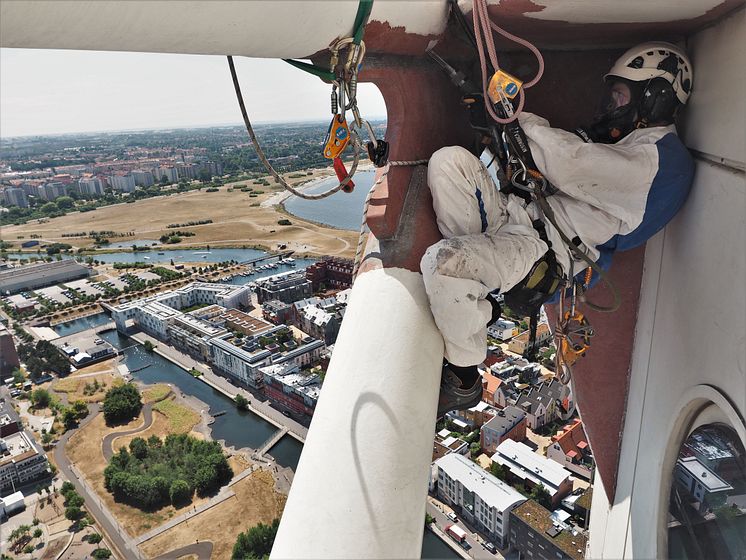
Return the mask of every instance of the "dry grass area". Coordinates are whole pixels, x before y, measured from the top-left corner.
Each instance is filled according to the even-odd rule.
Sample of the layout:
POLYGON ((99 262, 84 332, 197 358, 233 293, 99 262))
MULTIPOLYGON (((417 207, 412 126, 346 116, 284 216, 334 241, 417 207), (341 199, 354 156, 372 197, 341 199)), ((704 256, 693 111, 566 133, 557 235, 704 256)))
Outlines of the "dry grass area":
MULTIPOLYGON (((302 253, 325 254, 353 257, 358 233, 319 226, 291 216, 292 226, 279 226, 277 221, 286 217, 278 208, 254 206, 277 194, 278 187, 261 187, 249 181, 220 187, 218 192, 194 191, 177 195, 157 197, 126 204, 113 205, 85 213, 74 213, 39 224, 35 221, 22 225, 5 227, 3 238, 12 243, 21 236, 40 235, 44 241, 65 241, 80 247, 92 247, 92 240, 87 238, 62 238, 62 234, 89 230, 124 232, 135 231, 135 236, 126 240, 158 239, 162 234, 174 232, 165 227, 169 224, 208 219, 214 220, 212 224, 184 227, 197 235, 188 238, 178 246, 206 244, 213 246, 246 244, 273 249, 284 243, 289 249, 302 253), (240 189, 243 185, 264 191, 262 195, 252 198, 240 189)), ((309 179, 329 173, 327 169, 322 172, 315 171, 309 179)))
POLYGON ((117 358, 113 358, 108 360, 79 369, 72 373, 68 378, 89 374, 102 372, 115 372, 117 369, 117 358))
POLYGON ((154 412, 164 416, 168 423, 168 433, 187 433, 200 421, 200 415, 188 407, 178 403, 173 399, 165 399, 153 405, 154 412))
POLYGON ((69 377, 58 380, 52 387, 55 392, 62 393, 67 393, 69 402, 80 400, 87 402, 102 402, 108 390, 113 387, 122 383, 121 378, 115 377, 109 373, 103 373, 99 375, 82 377, 69 377))
MULTIPOLYGON (((176 508, 169 505, 152 512, 144 512, 139 509, 114 501, 111 495, 104 487, 104 479, 103 472, 107 464, 102 452, 102 439, 111 432, 135 429, 143 423, 142 415, 128 424, 111 428, 106 425, 101 413, 96 418, 72 437, 68 443, 67 450, 68 456, 75 465, 84 475, 87 480, 107 507, 131 536, 137 536, 163 523, 173 516, 181 514, 195 505, 202 503, 207 499, 198 499, 180 508, 176 508)), ((115 442, 115 448, 118 438, 115 442)))
POLYGON ((150 558, 156 557, 174 549, 199 541, 211 541, 214 547, 211 560, 229 559, 238 534, 259 523, 271 523, 273 519, 281 516, 286 500, 286 496, 275 491, 273 477, 268 471, 257 471, 231 487, 237 495, 170 529, 141 545, 141 550, 150 558))
POLYGON ((121 447, 128 447, 133 438, 140 437, 146 439, 153 435, 163 438, 170 434, 189 433, 192 428, 199 422, 200 418, 198 414, 187 407, 174 402, 172 398, 158 403, 153 408, 153 422, 149 428, 143 431, 130 435, 116 438, 112 443, 112 448, 115 452, 121 447))
POLYGON ((142 392, 143 402, 147 403, 150 402, 156 402, 160 401, 164 399, 171 394, 171 389, 169 385, 161 383, 149 386, 142 392))
POLYGON ((66 535, 55 539, 49 542, 40 560, 54 560, 61 553, 70 538, 66 535))

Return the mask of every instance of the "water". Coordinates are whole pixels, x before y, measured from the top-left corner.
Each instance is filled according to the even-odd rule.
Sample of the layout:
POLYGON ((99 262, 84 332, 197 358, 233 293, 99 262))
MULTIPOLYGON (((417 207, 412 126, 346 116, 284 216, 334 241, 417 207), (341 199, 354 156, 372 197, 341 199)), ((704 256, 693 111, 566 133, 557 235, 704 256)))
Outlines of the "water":
POLYGON ((58 324, 52 328, 58 335, 62 337, 77 333, 87 329, 94 328, 107 323, 111 321, 111 318, 105 313, 99 313, 97 314, 87 316, 58 324))
POLYGON ((287 435, 281 438, 280 441, 271 448, 268 453, 276 460, 276 462, 284 467, 289 467, 294 471, 296 470, 301 453, 304 445, 291 436, 287 435))
MULTIPOLYGON (((351 194, 340 191, 329 197, 319 200, 307 200, 292 196, 285 201, 284 205, 287 211, 301 218, 329 225, 341 229, 357 231, 360 229, 363 208, 365 199, 375 180, 375 171, 360 171, 354 175, 355 188, 351 194)), ((304 190, 305 193, 316 194, 327 190, 337 184, 337 178, 329 178, 312 187, 304 190)))
POLYGON ((425 529, 424 534, 421 557, 423 559, 446 559, 461 558, 436 535, 432 531, 425 529))
POLYGON ((251 412, 238 410, 233 401, 203 382, 195 378, 183 369, 155 353, 147 353, 140 344, 116 331, 109 331, 99 336, 119 349, 124 348, 124 362, 130 370, 135 370, 148 364, 152 364, 145 369, 132 373, 133 377, 147 384, 169 383, 179 388, 184 394, 193 396, 208 405, 209 411, 213 413, 225 411, 224 415, 217 417, 212 425, 212 439, 217 440, 224 439, 227 446, 232 446, 236 448, 249 447, 257 449, 278 430, 275 426, 251 412))

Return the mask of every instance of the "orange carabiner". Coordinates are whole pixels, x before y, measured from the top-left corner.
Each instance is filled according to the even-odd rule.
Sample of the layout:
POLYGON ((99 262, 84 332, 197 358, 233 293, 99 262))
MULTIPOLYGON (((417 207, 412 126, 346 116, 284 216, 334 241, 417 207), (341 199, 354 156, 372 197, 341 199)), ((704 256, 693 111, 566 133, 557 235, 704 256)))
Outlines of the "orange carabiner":
POLYGON ((346 120, 342 114, 335 114, 331 122, 326 137, 323 153, 324 157, 332 160, 339 157, 346 147, 350 139, 350 135, 348 126, 346 120))

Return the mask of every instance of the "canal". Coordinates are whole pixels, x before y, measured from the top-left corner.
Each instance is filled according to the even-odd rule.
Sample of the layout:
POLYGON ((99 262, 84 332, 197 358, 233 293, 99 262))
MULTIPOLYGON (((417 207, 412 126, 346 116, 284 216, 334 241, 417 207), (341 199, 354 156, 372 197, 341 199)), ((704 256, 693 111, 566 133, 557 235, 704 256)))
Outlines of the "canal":
MULTIPOLYGON (((140 344, 112 329, 99 336, 118 349, 123 349, 123 363, 132 371, 150 364, 147 368, 132 372, 133 377, 147 384, 168 383, 179 388, 184 394, 195 397, 206 404, 211 414, 225 410, 225 414, 218 416, 211 426, 213 440, 224 440, 226 445, 238 449, 244 447, 259 448, 277 430, 275 426, 249 411, 238 410, 232 400, 191 375, 185 370, 157 354, 146 352, 140 344)), ((269 454, 282 466, 296 469, 302 449, 302 444, 290 436, 285 436, 269 450, 269 454)), ((447 558, 460 558, 431 531, 424 531, 422 558, 426 559, 447 558)))

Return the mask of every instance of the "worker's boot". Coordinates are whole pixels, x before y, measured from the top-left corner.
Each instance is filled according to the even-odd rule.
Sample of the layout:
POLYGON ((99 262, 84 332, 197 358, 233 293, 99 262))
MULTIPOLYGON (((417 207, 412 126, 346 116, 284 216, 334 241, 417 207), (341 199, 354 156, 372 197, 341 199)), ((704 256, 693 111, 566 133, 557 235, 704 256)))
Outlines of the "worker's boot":
MULTIPOLYGON (((465 386, 461 378, 453 372, 451 368, 467 371, 473 369, 471 368, 457 368, 447 363, 443 365, 438 406, 437 418, 441 417, 451 410, 465 410, 474 407, 481 401, 482 391, 482 379, 480 374, 476 373, 476 378, 470 386, 465 386)), ((476 371, 476 366, 471 367, 476 371)))

